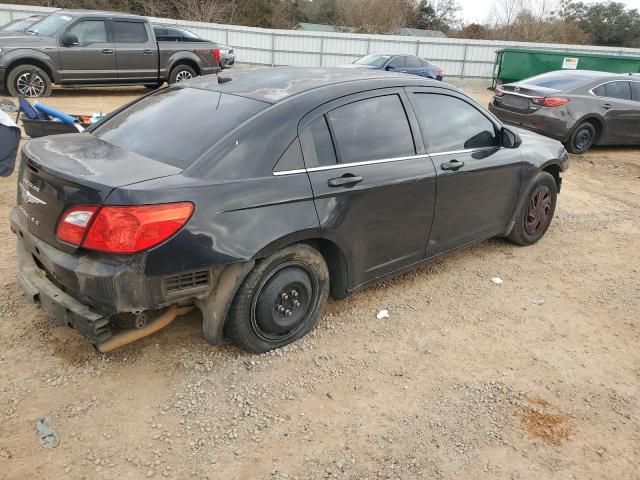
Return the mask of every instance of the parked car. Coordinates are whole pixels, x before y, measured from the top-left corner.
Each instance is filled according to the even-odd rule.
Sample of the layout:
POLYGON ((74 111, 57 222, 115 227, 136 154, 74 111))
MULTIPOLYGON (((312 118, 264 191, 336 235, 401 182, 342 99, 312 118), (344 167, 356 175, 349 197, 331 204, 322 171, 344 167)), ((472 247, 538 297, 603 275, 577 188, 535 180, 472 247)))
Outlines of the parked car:
POLYGON ((18 180, 18 205, 11 213, 11 227, 18 237, 19 278, 24 290, 60 324, 72 326, 105 351, 146 334, 167 323, 186 306, 195 305, 202 311, 204 337, 215 345, 224 331, 237 345, 257 353, 286 345, 309 332, 320 319, 329 294, 339 299, 366 286, 487 238, 506 237, 520 245, 534 244, 544 235, 552 219, 568 156, 561 143, 520 129, 508 129, 467 95, 452 86, 414 76, 343 69, 287 68, 253 69, 228 75, 223 83, 215 77, 203 77, 154 92, 116 111, 85 133, 33 139, 24 146, 18 180), (117 325, 142 326, 141 334, 132 329, 111 337, 117 325))
POLYGON ((373 70, 384 70, 417 75, 437 80, 443 80, 443 69, 426 60, 413 55, 402 54, 372 53, 357 60, 348 66, 354 68, 365 68, 373 70))
MULTIPOLYGON (((157 41, 182 42, 209 42, 209 41, 200 37, 191 31, 171 25, 152 24, 157 41)), ((217 44, 220 51, 220 68, 231 68, 235 63, 235 56, 233 48, 221 44, 217 44)))
POLYGON ((605 72, 578 70, 563 70, 542 74, 521 81, 498 86, 489 106, 490 111, 507 124, 520 126, 563 142, 571 153, 581 154, 585 152, 593 145, 640 145, 640 76, 615 74, 605 72))
POLYGON ((174 83, 200 75, 210 74, 219 70, 219 52, 217 44, 210 42, 157 42, 152 27, 144 17, 108 12, 75 10, 71 11, 57 11, 31 27, 25 35, 4 37, 0 35, 0 90, 6 86, 11 95, 33 97, 50 95, 52 83, 63 85, 144 85, 154 88, 165 82, 174 83))
POLYGON ((28 29, 33 25, 43 19, 47 15, 33 15, 28 17, 15 20, 8 23, 0 27, 0 34, 7 32, 24 32, 28 29))

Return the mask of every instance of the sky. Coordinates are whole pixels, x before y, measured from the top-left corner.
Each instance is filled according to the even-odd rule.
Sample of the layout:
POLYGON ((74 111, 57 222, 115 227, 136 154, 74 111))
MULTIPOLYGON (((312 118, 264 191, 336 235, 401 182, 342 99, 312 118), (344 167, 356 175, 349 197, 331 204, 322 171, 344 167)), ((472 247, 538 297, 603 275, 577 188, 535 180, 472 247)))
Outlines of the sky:
MULTIPOLYGON (((495 0, 457 0, 459 5, 461 6, 461 16, 465 23, 480 22, 484 22, 487 18, 495 0)), ((637 8, 640 12, 640 0, 616 0, 625 4, 630 8, 637 8)), ((586 3, 592 3, 588 0, 582 0, 586 3)))

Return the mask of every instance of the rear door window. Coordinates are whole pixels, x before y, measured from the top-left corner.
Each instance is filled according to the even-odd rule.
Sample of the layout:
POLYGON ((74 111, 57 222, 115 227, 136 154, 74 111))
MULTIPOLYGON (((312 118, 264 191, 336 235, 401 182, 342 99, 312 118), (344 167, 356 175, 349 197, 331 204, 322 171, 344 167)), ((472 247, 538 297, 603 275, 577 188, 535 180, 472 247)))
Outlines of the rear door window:
POLYGON ((146 43, 148 39, 145 24, 140 22, 120 21, 114 21, 115 37, 116 43, 146 43))
POLYGON ((331 135, 324 115, 314 121, 302 133, 300 137, 304 154, 306 167, 311 167, 332 165, 336 164, 336 155, 331 135))
POLYGON ((346 163, 410 156, 416 154, 411 131, 404 107, 398 95, 393 94, 365 99, 345 105, 328 112, 327 116, 336 144, 339 162, 346 163))
POLYGON ((134 153, 184 169, 234 128, 271 104, 253 99, 195 88, 168 88, 146 97, 99 125, 92 133, 100 139, 134 153))
POLYGON ((498 146, 499 140, 495 126, 488 118, 472 105, 458 98, 446 95, 421 93, 415 93, 416 112, 427 143, 427 149, 429 153, 439 153, 498 146))
MULTIPOLYGON (((616 82, 610 82, 602 86, 604 89, 606 97, 624 100, 632 100, 631 87, 630 82, 622 81, 618 81, 616 82)), ((600 94, 594 90, 594 91, 598 96, 600 94)))
POLYGON ((389 62, 387 66, 397 69, 405 68, 405 57, 403 56, 396 56, 389 62))

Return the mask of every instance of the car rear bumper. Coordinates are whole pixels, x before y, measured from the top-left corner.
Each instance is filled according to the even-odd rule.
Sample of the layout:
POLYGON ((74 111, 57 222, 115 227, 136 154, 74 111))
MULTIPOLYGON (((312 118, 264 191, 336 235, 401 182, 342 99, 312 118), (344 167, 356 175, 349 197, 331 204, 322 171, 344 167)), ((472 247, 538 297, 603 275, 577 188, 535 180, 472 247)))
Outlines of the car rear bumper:
MULTIPOLYGON (((60 250, 39 239, 29 232, 25 217, 20 214, 19 207, 15 207, 10 214, 11 230, 17 235, 18 278, 25 292, 31 300, 40 305, 58 324, 70 326, 95 343, 102 342, 111 336, 111 330, 115 323, 121 324, 125 321, 132 323, 136 315, 145 312, 152 312, 173 304, 185 305, 193 303, 195 299, 206 297, 212 290, 212 282, 177 291, 171 290, 166 286, 182 282, 183 274, 161 277, 148 276, 144 274, 145 255, 111 256, 91 252, 69 253, 60 250)), ((205 270, 210 280, 214 275, 214 270, 205 270)))
POLYGON ((566 119, 556 117, 553 113, 546 109, 540 109, 535 112, 526 114, 516 112, 497 106, 493 98, 489 104, 489 111, 498 117, 504 123, 520 127, 549 137, 564 143, 568 140, 571 132, 567 125, 566 119))

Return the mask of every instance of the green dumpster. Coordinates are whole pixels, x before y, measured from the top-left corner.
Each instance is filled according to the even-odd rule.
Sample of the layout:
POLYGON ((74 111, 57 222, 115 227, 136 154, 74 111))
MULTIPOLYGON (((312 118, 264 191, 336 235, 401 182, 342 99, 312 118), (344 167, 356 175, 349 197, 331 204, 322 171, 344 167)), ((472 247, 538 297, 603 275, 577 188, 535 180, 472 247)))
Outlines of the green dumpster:
POLYGON ((581 52, 555 51, 532 49, 506 48, 497 51, 493 74, 493 88, 498 84, 514 82, 539 74, 555 70, 570 69, 592 70, 616 73, 640 73, 640 57, 600 54, 581 52))

